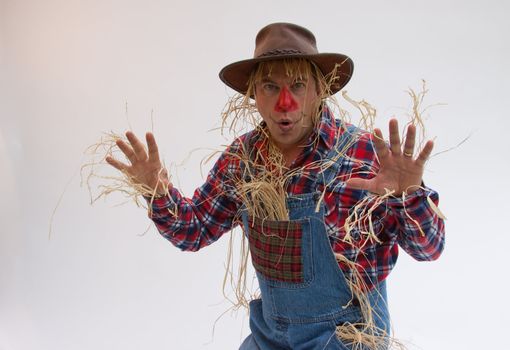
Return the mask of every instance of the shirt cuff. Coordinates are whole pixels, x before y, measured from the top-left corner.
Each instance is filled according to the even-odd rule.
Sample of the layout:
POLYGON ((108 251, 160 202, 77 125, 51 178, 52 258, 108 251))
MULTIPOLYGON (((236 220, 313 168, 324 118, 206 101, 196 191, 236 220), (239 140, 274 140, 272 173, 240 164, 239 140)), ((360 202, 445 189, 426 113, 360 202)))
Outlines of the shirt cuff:
POLYGON ((168 194, 158 197, 154 197, 153 199, 149 197, 145 197, 146 200, 149 206, 150 216, 152 218, 157 218, 163 216, 167 216, 169 212, 174 213, 177 207, 177 203, 179 203, 182 198, 182 196, 178 190, 174 187, 170 185, 168 190, 168 194))
MULTIPOLYGON (((432 189, 425 187, 422 183, 422 187, 410 194, 403 197, 393 197, 388 199, 386 203, 387 209, 391 214, 395 214, 397 218, 406 222, 411 221, 420 226, 426 222, 431 220, 432 216, 439 215, 437 211, 432 207, 437 205, 439 200, 439 196, 437 192, 432 189)), ((421 229, 418 231, 422 232, 421 229)))
POLYGON ((389 197, 386 202, 387 206, 392 209, 397 210, 402 209, 411 210, 416 207, 421 205, 425 202, 427 197, 431 195, 434 191, 425 187, 418 188, 418 189, 412 193, 397 197, 389 197))

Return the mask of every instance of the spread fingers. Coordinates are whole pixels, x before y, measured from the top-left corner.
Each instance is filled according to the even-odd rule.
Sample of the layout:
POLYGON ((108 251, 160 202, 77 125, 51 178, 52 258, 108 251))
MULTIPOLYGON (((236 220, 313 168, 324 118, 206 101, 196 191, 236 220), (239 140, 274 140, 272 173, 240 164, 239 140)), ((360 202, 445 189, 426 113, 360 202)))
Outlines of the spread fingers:
POLYGON ((391 119, 389 123, 389 130, 390 146, 391 152, 395 155, 400 155, 401 153, 401 145, 399 132, 398 127, 398 121, 395 119, 391 119))
POLYGON ((425 145, 420 153, 417 158, 416 161, 419 165, 424 166, 424 165, 430 156, 431 153, 434 146, 434 144, 432 140, 429 140, 425 145))
POLYGON ((146 135, 146 139, 148 147, 148 154, 149 160, 154 161, 159 160, 159 152, 158 147, 153 134, 149 132, 146 135))
POLYGON ((404 156, 413 158, 414 146, 415 148, 416 127, 413 125, 409 125, 407 129, 407 131, 404 146, 404 156))
POLYGON ((384 162, 385 158, 389 155, 389 150, 385 141, 383 137, 382 132, 380 129, 376 128, 374 131, 373 144, 374 142, 375 149, 379 158, 381 162, 384 162))
POLYGON ((133 133, 129 131, 127 133, 126 131, 126 136, 130 143, 135 155, 138 160, 143 161, 147 160, 148 156, 146 150, 144 146, 140 140, 136 137, 134 133, 133 133))
POLYGON ((137 160, 137 158, 132 147, 122 140, 121 141, 120 139, 116 141, 116 144, 126 157, 131 163, 132 164, 136 162, 137 160))
POLYGON ((110 156, 107 156, 105 159, 107 163, 114 167, 115 168, 120 171, 124 171, 127 167, 127 165, 121 162, 110 156))

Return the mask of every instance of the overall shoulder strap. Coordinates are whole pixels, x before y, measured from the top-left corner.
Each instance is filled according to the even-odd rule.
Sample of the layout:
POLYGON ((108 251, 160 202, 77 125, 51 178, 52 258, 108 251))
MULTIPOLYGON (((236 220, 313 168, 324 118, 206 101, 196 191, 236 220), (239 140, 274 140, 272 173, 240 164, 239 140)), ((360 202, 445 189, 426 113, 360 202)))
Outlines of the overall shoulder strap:
POLYGON ((341 121, 336 122, 341 124, 337 127, 343 131, 336 137, 335 144, 329 151, 327 155, 323 161, 325 169, 319 177, 318 175, 318 181, 326 185, 330 183, 336 177, 339 172, 344 156, 348 149, 352 146, 360 132, 359 128, 351 124, 347 124, 341 121))

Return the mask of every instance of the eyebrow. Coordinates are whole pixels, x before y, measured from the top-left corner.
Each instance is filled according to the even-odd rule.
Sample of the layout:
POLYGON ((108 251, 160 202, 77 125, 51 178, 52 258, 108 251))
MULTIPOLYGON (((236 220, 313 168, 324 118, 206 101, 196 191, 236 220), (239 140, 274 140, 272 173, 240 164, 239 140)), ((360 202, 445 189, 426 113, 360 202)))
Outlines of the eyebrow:
POLYGON ((260 82, 263 83, 269 83, 267 82, 271 83, 275 83, 276 82, 272 80, 267 77, 265 77, 261 79, 260 82))
MULTIPOLYGON (((263 77, 260 81, 260 83, 276 83, 275 81, 266 76, 267 77, 263 77)), ((297 81, 306 82, 309 80, 305 77, 295 77, 294 79, 293 77, 292 83, 296 82, 297 81)))

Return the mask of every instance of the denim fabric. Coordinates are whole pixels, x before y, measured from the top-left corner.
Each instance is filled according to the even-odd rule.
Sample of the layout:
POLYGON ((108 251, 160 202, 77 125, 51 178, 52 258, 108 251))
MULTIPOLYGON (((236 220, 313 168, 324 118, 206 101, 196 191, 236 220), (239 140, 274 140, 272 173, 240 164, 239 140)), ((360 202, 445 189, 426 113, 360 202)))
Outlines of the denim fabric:
MULTIPOLYGON (((290 197, 287 201, 289 212, 289 221, 300 224, 302 233, 301 246, 303 280, 297 283, 277 280, 268 278, 258 270, 257 274, 262 298, 250 302, 250 326, 252 333, 241 345, 240 350, 250 350, 254 349, 267 350, 290 349, 294 350, 315 349, 348 349, 335 335, 335 326, 348 322, 354 323, 363 321, 359 306, 351 303, 352 295, 345 277, 334 256, 324 224, 324 209, 322 205, 317 206, 321 194, 317 192, 290 197)), ((383 281, 369 295, 369 299, 374 310, 376 325, 389 333, 389 318, 386 299, 386 287, 383 281)), ((246 233, 250 232, 249 219, 245 212, 242 218, 246 233)), ((335 175, 335 169, 323 172, 325 183, 335 175)), ((333 149, 328 157, 333 159, 337 152, 333 149)), ((270 235, 271 222, 266 221, 268 227, 266 233, 270 235)))

